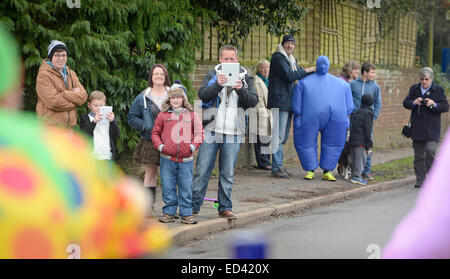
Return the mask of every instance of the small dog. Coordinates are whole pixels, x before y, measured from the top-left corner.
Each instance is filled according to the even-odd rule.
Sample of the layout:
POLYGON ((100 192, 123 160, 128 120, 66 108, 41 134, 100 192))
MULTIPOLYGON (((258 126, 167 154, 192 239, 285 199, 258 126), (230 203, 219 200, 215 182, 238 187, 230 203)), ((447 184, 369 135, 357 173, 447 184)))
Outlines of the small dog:
POLYGON ((345 181, 349 179, 349 173, 351 172, 352 166, 351 151, 351 147, 349 141, 348 142, 349 136, 349 130, 347 133, 347 139, 343 150, 338 161, 338 165, 337 169, 339 174, 344 177, 345 181))

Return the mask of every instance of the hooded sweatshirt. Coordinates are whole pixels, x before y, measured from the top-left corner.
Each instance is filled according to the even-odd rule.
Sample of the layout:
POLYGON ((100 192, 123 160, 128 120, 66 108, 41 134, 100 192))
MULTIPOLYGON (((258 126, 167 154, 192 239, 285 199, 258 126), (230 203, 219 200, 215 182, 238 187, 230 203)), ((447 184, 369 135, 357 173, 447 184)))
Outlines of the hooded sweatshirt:
POLYGON ((38 101, 36 107, 36 113, 46 124, 63 126, 64 127, 74 127, 77 123, 77 118, 76 107, 84 104, 87 100, 88 96, 84 88, 80 82, 75 72, 71 70, 66 66, 66 79, 64 76, 48 63, 49 59, 44 59, 39 69, 36 84, 36 89, 38 97, 38 101), (71 91, 76 87, 80 88, 80 91, 71 91))
POLYGON ((380 88, 374 80, 369 81, 365 82, 360 78, 350 82, 351 87, 354 105, 355 109, 354 108, 355 113, 361 106, 361 101, 362 95, 367 94, 371 94, 373 98, 374 102, 371 107, 374 115, 374 119, 377 119, 381 109, 382 103, 380 88))
POLYGON ((349 138, 350 145, 354 147, 363 146, 368 150, 368 149, 372 148, 373 144, 371 137, 371 134, 373 126, 373 112, 371 108, 373 104, 373 98, 371 94, 366 94, 362 96, 362 105, 351 117, 350 137, 349 138))

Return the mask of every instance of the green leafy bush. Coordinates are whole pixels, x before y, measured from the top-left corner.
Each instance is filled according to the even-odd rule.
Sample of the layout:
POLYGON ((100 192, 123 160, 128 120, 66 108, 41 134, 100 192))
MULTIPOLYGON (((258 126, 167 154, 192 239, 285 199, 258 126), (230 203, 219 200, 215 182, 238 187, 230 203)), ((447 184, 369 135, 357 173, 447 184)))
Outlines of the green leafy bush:
MULTIPOLYGON (((147 87, 147 78, 151 67, 156 63, 162 63, 168 68, 172 81, 179 78, 193 95, 192 85, 188 75, 195 67, 194 50, 197 46, 199 31, 197 24, 198 13, 187 0, 173 0, 159 1, 81 0, 81 8, 68 8, 66 0, 47 0, 41 1, 7 0, 0 3, 0 19, 15 36, 20 46, 26 71, 24 97, 26 110, 34 111, 37 100, 35 86, 37 73, 43 59, 47 57, 47 47, 52 39, 62 40, 69 49, 68 66, 76 72, 88 93, 94 90, 103 90, 107 96, 107 103, 113 106, 122 133, 118 145, 119 153, 132 150, 137 144, 138 136, 126 122, 126 116, 135 96, 147 87)), ((87 105, 79 109, 79 113, 86 113, 87 105)))

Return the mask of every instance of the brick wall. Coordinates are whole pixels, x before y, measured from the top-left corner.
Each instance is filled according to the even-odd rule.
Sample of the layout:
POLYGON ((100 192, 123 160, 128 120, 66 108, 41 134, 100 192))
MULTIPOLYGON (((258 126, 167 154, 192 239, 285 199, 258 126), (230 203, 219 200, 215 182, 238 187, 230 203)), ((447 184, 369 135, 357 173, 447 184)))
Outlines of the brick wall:
POLYGON ((213 69, 216 64, 208 64, 202 63, 204 64, 197 64, 195 70, 191 75, 190 73, 190 79, 193 83, 194 88, 196 92, 197 92, 201 84, 203 79, 209 71, 213 69))
POLYGON ((374 143, 377 148, 394 148, 400 146, 406 146, 411 143, 411 140, 404 137, 400 134, 403 126, 409 121, 410 111, 403 108, 403 100, 407 95, 412 84, 417 83, 419 79, 418 69, 406 69, 404 70, 377 70, 376 73, 377 74, 376 81, 379 85, 381 90, 383 104, 378 119, 374 123, 374 143))

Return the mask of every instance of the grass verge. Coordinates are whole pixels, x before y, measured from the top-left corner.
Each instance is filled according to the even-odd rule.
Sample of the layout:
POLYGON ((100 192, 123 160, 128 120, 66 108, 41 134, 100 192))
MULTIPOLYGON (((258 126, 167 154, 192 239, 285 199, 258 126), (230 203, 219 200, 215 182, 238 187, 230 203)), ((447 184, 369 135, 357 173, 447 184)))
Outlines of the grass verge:
POLYGON ((385 163, 372 166, 372 174, 374 178, 374 182, 380 182, 392 180, 405 178, 413 174, 414 174, 413 161, 413 156, 404 158, 385 163))

